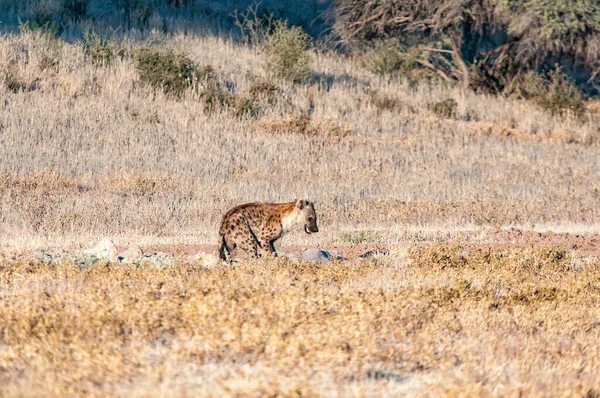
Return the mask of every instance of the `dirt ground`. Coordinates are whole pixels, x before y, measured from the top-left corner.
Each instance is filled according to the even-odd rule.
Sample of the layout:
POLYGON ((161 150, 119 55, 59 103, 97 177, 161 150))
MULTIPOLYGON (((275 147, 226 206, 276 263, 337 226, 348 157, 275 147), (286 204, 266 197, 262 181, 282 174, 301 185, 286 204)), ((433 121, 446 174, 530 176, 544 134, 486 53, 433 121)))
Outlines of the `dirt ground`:
MULTIPOLYGON (((458 237, 437 243, 451 243, 459 240, 462 245, 471 246, 485 245, 497 249, 511 249, 541 247, 560 247, 575 255, 586 256, 600 256, 600 234, 584 234, 545 232, 544 233, 513 229, 511 230, 461 232, 458 237)), ((353 258, 372 250, 387 252, 392 252, 397 249, 409 246, 433 243, 434 242, 422 242, 416 243, 407 241, 406 243, 395 244, 371 243, 360 244, 344 243, 320 246, 319 248, 335 253, 348 258, 353 258)), ((142 247, 143 253, 162 252, 171 253, 175 255, 192 255, 201 252, 216 253, 216 245, 202 244, 192 245, 155 245, 142 247)), ((284 245, 285 252, 302 251, 309 248, 308 246, 284 245)), ((118 247, 119 250, 124 250, 124 247, 118 247)))

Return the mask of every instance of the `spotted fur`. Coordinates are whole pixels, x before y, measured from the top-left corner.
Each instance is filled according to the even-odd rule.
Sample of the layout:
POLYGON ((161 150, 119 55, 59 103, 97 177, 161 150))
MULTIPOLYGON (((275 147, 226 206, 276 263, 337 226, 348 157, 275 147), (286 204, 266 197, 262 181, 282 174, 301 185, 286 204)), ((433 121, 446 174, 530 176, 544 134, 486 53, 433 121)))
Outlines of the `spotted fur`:
POLYGON ((303 226, 307 234, 318 232, 316 211, 313 203, 307 200, 298 200, 293 202, 276 204, 258 202, 243 204, 233 208, 224 215, 219 230, 219 257, 224 260, 231 258, 231 253, 236 249, 236 256, 240 252, 251 258, 258 258, 264 252, 276 254, 280 247, 282 237, 292 230, 303 226))

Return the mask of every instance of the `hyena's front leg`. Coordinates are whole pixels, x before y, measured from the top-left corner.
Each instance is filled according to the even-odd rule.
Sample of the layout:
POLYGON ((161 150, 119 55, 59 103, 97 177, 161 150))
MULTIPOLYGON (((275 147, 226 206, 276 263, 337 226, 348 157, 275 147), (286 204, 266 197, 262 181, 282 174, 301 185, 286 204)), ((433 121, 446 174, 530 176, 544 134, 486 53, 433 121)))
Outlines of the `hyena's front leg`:
POLYGON ((273 251, 278 255, 283 254, 283 251, 281 247, 282 240, 281 236, 280 238, 274 240, 270 242, 270 245, 273 251))

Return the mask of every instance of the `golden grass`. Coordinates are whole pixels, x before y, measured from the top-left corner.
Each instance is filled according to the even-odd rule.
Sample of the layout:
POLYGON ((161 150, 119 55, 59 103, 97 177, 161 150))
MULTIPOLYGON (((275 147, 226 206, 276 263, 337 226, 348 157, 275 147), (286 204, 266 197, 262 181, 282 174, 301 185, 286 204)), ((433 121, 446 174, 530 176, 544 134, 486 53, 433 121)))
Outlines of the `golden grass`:
POLYGON ((282 259, 206 269, 190 263, 163 270, 125 265, 97 265, 82 269, 72 264, 4 263, 0 265, 0 396, 71 395, 164 396, 375 396, 386 395, 435 396, 488 396, 492 395, 565 396, 597 394, 600 381, 599 338, 600 262, 575 266, 569 253, 560 248, 496 250, 483 246, 466 247, 458 242, 450 245, 412 247, 408 256, 398 254, 371 260, 314 264, 292 264, 282 259))
POLYGON ((528 103, 473 94, 456 88, 375 77, 350 58, 313 52, 314 75, 301 85, 268 80, 259 50, 218 38, 174 35, 163 40, 163 46, 188 53, 199 66, 213 66, 216 76, 210 87, 185 91, 179 100, 140 84, 132 60, 126 57, 109 67, 97 67, 85 58, 81 46, 27 34, 0 36, 0 246, 0 280, 0 397, 86 395, 119 396, 495 396, 599 396, 600 264, 596 257, 571 253, 569 248, 541 244, 511 249, 476 240, 438 245, 412 245, 417 241, 445 241, 464 230, 520 228, 594 233, 600 224, 598 104, 589 103, 585 119, 550 115, 528 103), (284 244, 393 244, 399 251, 386 258, 318 264, 292 264, 283 259, 211 268, 180 262, 166 269, 102 263, 82 268, 71 263, 47 265, 23 260, 33 248, 70 249, 93 247, 100 238, 111 237, 119 246, 214 243, 221 215, 233 205, 256 200, 289 201, 302 196, 316 201, 321 234, 289 236, 284 244), (457 101, 451 113, 435 113, 427 107, 442 100, 457 101))
POLYGON ((264 117, 256 121, 255 128, 260 131, 272 134, 298 134, 313 138, 337 139, 338 140, 342 139, 350 134, 350 130, 347 127, 335 125, 331 120, 320 118, 313 119, 308 115, 302 114, 283 117, 264 117))

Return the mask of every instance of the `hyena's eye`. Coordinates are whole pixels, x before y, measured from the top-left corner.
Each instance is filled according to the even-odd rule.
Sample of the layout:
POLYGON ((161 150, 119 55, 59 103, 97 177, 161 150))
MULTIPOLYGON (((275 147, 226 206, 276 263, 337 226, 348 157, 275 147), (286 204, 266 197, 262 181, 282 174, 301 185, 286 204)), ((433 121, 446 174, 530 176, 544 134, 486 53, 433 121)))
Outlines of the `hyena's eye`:
POLYGON ((308 220, 310 222, 311 222, 315 219, 313 217, 309 217, 308 220))

